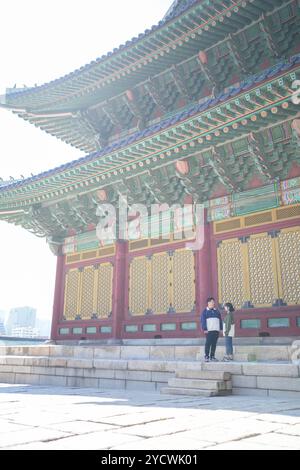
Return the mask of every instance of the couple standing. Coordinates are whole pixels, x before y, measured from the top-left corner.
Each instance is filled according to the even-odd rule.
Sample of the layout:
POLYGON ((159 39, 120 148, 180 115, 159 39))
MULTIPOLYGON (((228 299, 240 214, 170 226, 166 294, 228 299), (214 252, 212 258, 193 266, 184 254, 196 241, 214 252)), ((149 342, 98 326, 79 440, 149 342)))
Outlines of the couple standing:
POLYGON ((213 297, 209 297, 207 300, 207 306, 201 316, 201 326, 206 336, 205 351, 205 362, 217 362, 215 355, 216 347, 220 332, 224 334, 225 338, 226 352, 226 356, 223 357, 225 361, 233 360, 233 351, 232 338, 234 335, 234 320, 233 315, 234 309, 232 303, 226 303, 224 306, 226 313, 224 320, 224 326, 223 324, 220 312, 215 307, 215 301, 213 297))

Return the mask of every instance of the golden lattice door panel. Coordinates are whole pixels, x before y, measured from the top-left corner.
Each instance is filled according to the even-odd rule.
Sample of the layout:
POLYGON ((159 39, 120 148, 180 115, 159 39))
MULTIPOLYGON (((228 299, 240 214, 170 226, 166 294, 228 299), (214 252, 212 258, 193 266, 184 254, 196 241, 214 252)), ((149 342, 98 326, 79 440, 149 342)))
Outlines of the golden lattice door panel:
POLYGON ((96 312, 97 317, 102 318, 107 318, 111 315, 112 311, 112 300, 113 278, 113 266, 110 262, 108 263, 103 263, 98 266, 97 273, 97 293, 96 312))
POLYGON ((151 277, 150 281, 151 285, 151 307, 154 314, 163 314, 168 312, 170 305, 170 272, 171 268, 170 261, 170 256, 166 253, 159 253, 154 255, 151 260, 151 277))
POLYGON ((64 319, 69 320, 75 320, 80 312, 80 282, 81 274, 78 269, 72 269, 67 272, 65 279, 65 285, 64 308, 64 319))
POLYGON ((93 266, 88 266, 83 269, 82 274, 81 302, 80 314, 82 319, 91 319, 93 315, 94 311, 94 296, 95 270, 93 266))
POLYGON ((252 235, 247 243, 249 258, 249 272, 250 294, 250 302, 256 307, 271 307, 276 299, 278 298, 278 290, 276 274, 276 261, 274 245, 274 240, 268 233, 262 233, 264 234, 252 235))
POLYGON ((132 260, 130 264, 129 296, 129 310, 132 315, 145 315, 149 309, 150 300, 149 295, 150 264, 146 256, 141 257, 137 257, 132 260))
POLYGON ((173 253, 172 262, 173 265, 172 270, 172 284, 171 288, 172 292, 172 305, 176 313, 186 312, 190 312, 194 309, 195 303, 195 270, 194 255, 192 251, 183 249, 184 250, 177 250, 173 253))
POLYGON ((300 227, 293 228, 283 229, 278 236, 278 264, 279 272, 278 274, 280 291, 280 298, 289 305, 293 305, 300 304, 300 227))
POLYGON ((244 303, 247 299, 246 288, 244 252, 242 243, 238 238, 222 241, 219 245, 217 254, 218 256, 218 277, 219 299, 219 303, 232 302, 236 308, 241 308, 244 303))

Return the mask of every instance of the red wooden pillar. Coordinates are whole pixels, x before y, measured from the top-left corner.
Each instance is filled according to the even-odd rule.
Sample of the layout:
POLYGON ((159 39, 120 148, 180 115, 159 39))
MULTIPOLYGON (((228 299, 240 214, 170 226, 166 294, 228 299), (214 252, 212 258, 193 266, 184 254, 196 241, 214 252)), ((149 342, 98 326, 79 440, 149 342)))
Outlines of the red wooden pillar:
MULTIPOLYGON (((202 312, 206 305, 207 297, 212 296, 212 269, 210 251, 210 228, 209 224, 205 222, 203 229, 203 245, 201 249, 196 251, 196 299, 197 313, 202 312)), ((206 221, 206 214, 205 219, 206 221)))
POLYGON ((120 339, 122 336, 122 325, 124 320, 125 312, 125 286, 126 266, 128 247, 128 242, 124 241, 117 241, 116 246, 115 262, 114 271, 113 290, 112 321, 112 337, 115 339, 120 339))
POLYGON ((64 272, 64 255, 58 255, 57 258, 56 272, 56 276, 54 296, 53 311, 51 331, 51 339, 53 340, 57 339, 57 326, 59 322, 61 314, 62 314, 61 310, 62 306, 62 297, 64 290, 63 274, 64 272))

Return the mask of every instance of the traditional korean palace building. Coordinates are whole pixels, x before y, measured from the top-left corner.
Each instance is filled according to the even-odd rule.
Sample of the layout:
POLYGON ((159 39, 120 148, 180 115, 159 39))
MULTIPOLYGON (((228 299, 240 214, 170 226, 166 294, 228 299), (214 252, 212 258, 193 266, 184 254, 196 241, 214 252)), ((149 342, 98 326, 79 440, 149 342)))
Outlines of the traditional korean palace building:
POLYGON ((25 89, 8 89, 2 105, 30 123, 84 152, 80 159, 23 180, 0 183, 0 219, 21 226, 40 237, 46 237, 57 258, 57 268, 52 333, 53 340, 144 338, 199 338, 199 314, 206 305, 206 298, 212 294, 220 304, 230 300, 236 307, 237 331, 238 336, 283 336, 300 335, 300 98, 300 8, 300 0, 177 0, 158 24, 109 53, 63 77, 41 86, 25 89), (198 227, 196 217, 192 217, 190 236, 180 239, 175 235, 190 223, 172 219, 172 233, 168 238, 161 236, 167 233, 166 212, 148 217, 157 236, 151 237, 138 218, 130 217, 128 231, 137 226, 139 237, 100 241, 96 229, 103 214, 98 205, 111 204, 117 208, 125 199, 130 209, 133 204, 204 205, 201 250, 192 242, 198 227))

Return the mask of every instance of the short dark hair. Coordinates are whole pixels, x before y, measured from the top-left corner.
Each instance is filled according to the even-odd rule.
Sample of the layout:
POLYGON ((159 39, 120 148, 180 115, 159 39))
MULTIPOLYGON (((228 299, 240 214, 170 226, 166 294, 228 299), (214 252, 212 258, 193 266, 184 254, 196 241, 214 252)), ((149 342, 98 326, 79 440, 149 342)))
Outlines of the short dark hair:
POLYGON ((212 302, 210 301, 214 301, 216 300, 212 297, 208 297, 207 299, 207 303, 212 302))
POLYGON ((228 308, 230 312, 234 312, 235 310, 232 304, 233 303, 228 303, 230 302, 226 303, 225 302, 224 307, 228 307, 228 308))

